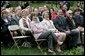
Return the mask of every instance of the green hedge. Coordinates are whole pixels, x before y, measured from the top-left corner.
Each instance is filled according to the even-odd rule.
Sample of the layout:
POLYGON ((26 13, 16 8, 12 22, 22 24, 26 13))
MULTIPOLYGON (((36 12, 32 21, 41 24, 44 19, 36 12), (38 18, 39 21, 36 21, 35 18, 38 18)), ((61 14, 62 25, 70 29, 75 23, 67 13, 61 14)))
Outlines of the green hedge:
MULTIPOLYGON (((24 4, 20 1, 10 1, 11 5, 11 7, 15 7, 20 5, 20 6, 24 4)), ((48 1, 47 4, 56 4, 57 6, 57 1, 48 1)), ((77 1, 71 1, 71 6, 76 6, 77 5, 77 1)), ((35 2, 36 4, 45 3, 46 5, 45 1, 39 1, 35 2)), ((33 4, 32 1, 26 1, 30 3, 28 4, 33 4)))

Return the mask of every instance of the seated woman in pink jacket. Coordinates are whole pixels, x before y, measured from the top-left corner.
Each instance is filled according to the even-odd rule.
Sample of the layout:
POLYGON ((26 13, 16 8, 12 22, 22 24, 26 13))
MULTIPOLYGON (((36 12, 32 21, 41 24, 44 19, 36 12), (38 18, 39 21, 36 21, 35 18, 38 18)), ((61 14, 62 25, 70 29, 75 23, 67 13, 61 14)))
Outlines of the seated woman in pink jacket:
POLYGON ((54 46, 53 45, 55 40, 55 46, 57 44, 56 37, 56 36, 52 31, 44 29, 44 28, 40 22, 39 21, 38 19, 37 21, 37 17, 35 13, 34 12, 31 14, 32 20, 30 24, 31 28, 34 33, 35 40, 36 39, 47 39, 48 45, 48 52, 53 52, 53 48, 54 46))

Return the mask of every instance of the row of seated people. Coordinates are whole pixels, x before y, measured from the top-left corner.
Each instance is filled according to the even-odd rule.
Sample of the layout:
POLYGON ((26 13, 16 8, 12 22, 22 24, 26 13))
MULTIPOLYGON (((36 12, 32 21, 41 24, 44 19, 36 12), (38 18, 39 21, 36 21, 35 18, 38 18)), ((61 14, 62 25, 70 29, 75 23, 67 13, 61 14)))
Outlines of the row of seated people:
MULTIPOLYGON (((1 29, 2 29, 1 33, 2 31, 1 36, 2 42, 5 42, 6 45, 9 41, 10 43, 10 40, 7 41, 7 39, 3 37, 5 37, 7 37, 7 34, 6 33, 8 32, 8 29, 6 28, 10 25, 19 25, 22 30, 23 33, 28 36, 29 34, 31 37, 31 41, 33 41, 35 37, 35 39, 43 38, 47 39, 48 45, 48 52, 53 52, 54 49, 55 51, 55 49, 59 52, 61 52, 61 45, 65 43, 68 47, 78 46, 76 45, 81 44, 81 38, 80 36, 83 31, 84 33, 83 22, 83 18, 80 14, 80 11, 76 10, 78 11, 75 11, 75 15, 73 17, 72 12, 71 10, 70 10, 66 12, 66 15, 68 16, 65 17, 62 10, 58 10, 58 14, 56 18, 54 20, 50 20, 49 17, 49 10, 46 10, 42 12, 42 20, 39 20, 39 16, 37 14, 37 9, 35 9, 33 13, 32 11, 29 16, 27 13, 27 9, 23 9, 21 12, 21 17, 18 17, 17 14, 13 15, 13 14, 11 15, 8 11, 4 10, 2 12, 2 23, 3 21, 1 29), (3 31, 7 31, 7 32, 5 32, 3 31), (6 35, 4 36, 4 34, 6 34, 6 35), (33 36, 32 34, 33 32, 33 36)), ((11 37, 10 34, 8 34, 8 37, 12 38, 11 37)), ((18 14, 20 12, 19 10, 18 14)))

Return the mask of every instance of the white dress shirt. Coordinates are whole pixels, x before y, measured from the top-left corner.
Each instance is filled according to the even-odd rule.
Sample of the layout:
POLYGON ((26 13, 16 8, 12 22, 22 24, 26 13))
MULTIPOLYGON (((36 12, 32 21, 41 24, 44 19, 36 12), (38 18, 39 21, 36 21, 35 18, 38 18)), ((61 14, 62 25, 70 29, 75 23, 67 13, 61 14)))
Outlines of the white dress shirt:
POLYGON ((30 30, 30 23, 28 19, 30 18, 25 19, 27 24, 28 28, 24 27, 23 20, 25 18, 21 18, 19 21, 19 25, 22 30, 27 30, 25 31, 30 30))

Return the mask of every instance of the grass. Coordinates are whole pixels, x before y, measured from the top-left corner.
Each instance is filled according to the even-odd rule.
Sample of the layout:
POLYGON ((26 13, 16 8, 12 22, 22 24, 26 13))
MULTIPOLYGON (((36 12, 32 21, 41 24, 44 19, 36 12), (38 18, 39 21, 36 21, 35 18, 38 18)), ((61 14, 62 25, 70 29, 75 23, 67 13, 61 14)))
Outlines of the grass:
POLYGON ((47 52, 47 48, 46 47, 42 47, 43 53, 44 54, 42 54, 38 48, 37 47, 31 48, 29 48, 25 47, 27 48, 23 47, 25 48, 20 48, 19 50, 16 48, 7 48, 1 47, 1 55, 79 55, 83 55, 84 53, 84 47, 82 46, 78 46, 80 47, 69 49, 71 50, 63 50, 63 52, 59 53, 58 52, 50 53, 47 52))

